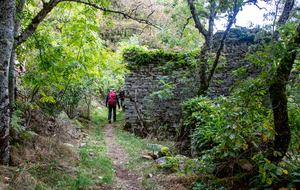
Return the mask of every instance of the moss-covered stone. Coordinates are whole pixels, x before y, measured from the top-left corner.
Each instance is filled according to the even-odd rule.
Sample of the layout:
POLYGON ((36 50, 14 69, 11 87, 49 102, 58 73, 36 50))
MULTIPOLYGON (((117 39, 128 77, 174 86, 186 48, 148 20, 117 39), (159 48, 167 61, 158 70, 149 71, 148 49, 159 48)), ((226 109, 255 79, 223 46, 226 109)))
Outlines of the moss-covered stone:
POLYGON ((169 157, 172 156, 172 155, 168 147, 162 147, 160 152, 159 153, 159 157, 164 157, 165 156, 169 157))

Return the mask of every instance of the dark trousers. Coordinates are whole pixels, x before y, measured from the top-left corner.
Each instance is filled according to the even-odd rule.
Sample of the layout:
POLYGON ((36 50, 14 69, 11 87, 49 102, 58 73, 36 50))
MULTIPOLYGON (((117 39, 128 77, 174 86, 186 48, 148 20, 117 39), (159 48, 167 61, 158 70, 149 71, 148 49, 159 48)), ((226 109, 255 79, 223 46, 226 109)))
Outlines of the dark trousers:
POLYGON ((115 122, 116 118, 116 106, 110 105, 109 105, 108 109, 109 108, 108 118, 109 122, 111 119, 112 111, 113 109, 113 119, 115 122))

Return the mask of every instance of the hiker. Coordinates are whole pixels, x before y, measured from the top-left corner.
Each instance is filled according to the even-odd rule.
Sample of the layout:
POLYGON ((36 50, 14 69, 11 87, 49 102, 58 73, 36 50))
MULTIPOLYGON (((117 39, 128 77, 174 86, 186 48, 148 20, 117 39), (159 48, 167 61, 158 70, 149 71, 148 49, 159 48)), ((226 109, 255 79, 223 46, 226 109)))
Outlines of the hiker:
POLYGON ((121 89, 123 88, 119 87, 119 97, 121 101, 121 106, 122 108, 125 100, 125 91, 121 89))
POLYGON ((109 112, 108 116, 109 124, 111 124, 111 119, 112 109, 113 111, 113 120, 116 121, 116 106, 117 104, 119 109, 120 109, 120 105, 119 102, 118 97, 114 89, 113 87, 107 97, 106 104, 106 108, 107 106, 109 108, 109 112))

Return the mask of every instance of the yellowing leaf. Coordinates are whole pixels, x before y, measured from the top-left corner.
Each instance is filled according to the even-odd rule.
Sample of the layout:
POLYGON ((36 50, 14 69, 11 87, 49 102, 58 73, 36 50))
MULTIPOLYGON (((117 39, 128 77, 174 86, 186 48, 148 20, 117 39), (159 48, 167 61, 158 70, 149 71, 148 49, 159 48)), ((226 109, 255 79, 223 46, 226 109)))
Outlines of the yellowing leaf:
POLYGON ((267 140, 267 135, 262 135, 262 138, 265 143, 267 140))
POLYGON ((269 164, 272 162, 269 160, 267 160, 266 163, 269 164))
POLYGON ((282 171, 284 174, 288 174, 288 171, 286 170, 282 170, 282 171))
POLYGON ((277 156, 277 154, 275 150, 273 154, 276 158, 277 156))
POLYGON ((272 180, 269 178, 268 177, 266 181, 267 183, 267 184, 271 185, 272 184, 272 180))

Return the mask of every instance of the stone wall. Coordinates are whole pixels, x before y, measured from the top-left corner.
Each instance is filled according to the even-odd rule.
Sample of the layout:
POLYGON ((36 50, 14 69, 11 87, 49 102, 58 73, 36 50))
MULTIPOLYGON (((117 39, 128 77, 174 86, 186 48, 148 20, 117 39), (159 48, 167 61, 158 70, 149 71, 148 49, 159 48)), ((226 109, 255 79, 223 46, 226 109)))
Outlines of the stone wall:
MULTIPOLYGON (((193 67, 187 65, 189 64, 167 66, 170 62, 169 57, 162 57, 157 61, 142 63, 137 63, 138 61, 128 59, 128 55, 124 54, 124 59, 128 64, 130 72, 126 74, 125 82, 126 102, 125 107, 126 123, 126 127, 137 133, 138 132, 157 131, 159 126, 167 126, 162 130, 166 130, 172 133, 180 123, 182 119, 182 109, 179 103, 195 96, 199 86, 199 78, 198 71, 193 67), (159 84, 159 79, 164 79, 169 82, 177 85, 173 91, 173 96, 162 98, 149 96, 152 92, 163 89, 161 84, 159 84), (143 120, 143 129, 141 129, 141 120, 143 120), (178 76, 185 75, 184 79, 178 76)), ((254 31, 241 28, 231 30, 225 43, 224 54, 225 63, 220 63, 211 83, 209 94, 210 98, 222 95, 229 95, 228 89, 236 82, 238 78, 230 74, 242 66, 247 66, 247 77, 255 77, 260 73, 261 69, 245 59, 246 54, 250 45, 254 43, 254 31)), ((222 35, 222 31, 215 34, 214 49, 217 49, 216 45, 222 35)))

